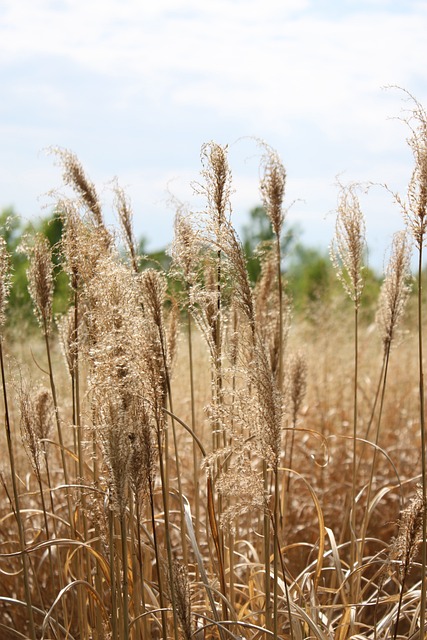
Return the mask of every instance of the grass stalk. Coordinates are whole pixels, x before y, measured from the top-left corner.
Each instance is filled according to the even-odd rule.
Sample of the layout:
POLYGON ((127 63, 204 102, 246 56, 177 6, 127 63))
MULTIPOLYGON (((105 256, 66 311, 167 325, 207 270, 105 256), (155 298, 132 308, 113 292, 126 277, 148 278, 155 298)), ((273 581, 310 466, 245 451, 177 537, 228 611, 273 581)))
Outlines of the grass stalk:
MULTIPOLYGON (((270 564, 270 546, 271 528, 270 524, 271 520, 269 514, 265 512, 264 516, 263 531, 264 551, 263 549, 264 563, 264 569, 265 579, 264 583, 265 601, 265 610, 266 628, 271 631, 272 629, 272 614, 271 591, 270 564)), ((269 489, 268 472, 266 460, 263 460, 263 478, 265 495, 268 495, 269 489)))
MULTIPOLYGON (((59 445, 65 484, 68 487, 70 483, 69 478, 68 470, 65 457, 65 448, 63 440, 62 430, 59 412, 59 408, 57 398, 56 387, 54 378, 48 330, 46 321, 44 318, 43 325, 43 335, 45 343, 46 352, 48 363, 48 368, 50 385, 54 409, 59 445)), ((75 530, 71 498, 68 488, 67 493, 68 514, 72 536, 75 537, 75 530)))
POLYGON ((4 408, 5 426, 7 443, 12 485, 15 507, 15 515, 18 527, 18 531, 22 562, 25 596, 28 614, 29 627, 32 640, 36 640, 36 633, 33 614, 29 574, 28 559, 26 549, 24 529, 21 515, 20 502, 16 479, 15 457, 14 456, 11 433, 9 412, 8 399, 6 384, 3 349, 3 336, 0 335, 0 364, 3 396, 4 408))
POLYGON ((127 536, 126 517, 126 513, 120 513, 120 529, 121 545, 122 567, 122 590, 123 612, 123 628, 121 640, 129 640, 129 595, 128 572, 128 553, 127 536))
POLYGON ((278 293, 279 298, 278 302, 279 310, 279 354, 278 371, 277 384, 280 394, 283 390, 283 356, 284 346, 283 333, 284 329, 283 324, 284 320, 283 297, 282 268, 281 270, 281 254, 280 235, 276 233, 276 249, 277 271, 278 293))
MULTIPOLYGON (((65 456, 65 448, 63 440, 61 424, 55 382, 54 378, 48 328, 46 318, 47 317, 43 316, 43 332, 48 363, 48 370, 56 424, 65 483, 66 489, 68 512, 71 534, 73 538, 77 538, 70 492, 68 487, 70 486, 69 477, 65 456)), ((85 602, 83 590, 78 590, 77 598, 78 600, 78 609, 79 613, 78 618, 81 638, 86 640, 89 628, 87 614, 88 610, 85 602)), ((77 574, 79 579, 83 579, 84 572, 79 561, 77 568, 77 574)))
POLYGON ((117 587, 115 571, 115 551, 114 518, 114 513, 111 502, 111 497, 109 501, 108 515, 109 535, 109 559, 110 577, 109 575, 111 594, 111 618, 112 640, 119 640, 117 624, 117 614, 118 610, 117 603, 117 587))
MULTIPOLYGON (((351 511, 350 534, 351 538, 350 553, 350 563, 351 571, 354 571, 359 562, 358 547, 356 529, 356 507, 357 485, 357 435, 358 413, 358 377, 359 359, 358 355, 359 347, 358 305, 356 304, 354 308, 354 372, 353 395, 353 430, 352 453, 352 478, 351 501, 351 511)), ((351 596, 352 602, 356 602, 355 583, 352 578, 351 585, 351 596)))
MULTIPOLYGON (((188 344, 189 371, 190 389, 191 415, 191 430, 197 437, 196 426, 195 401, 196 402, 194 386, 194 373, 193 350, 192 327, 192 317, 187 309, 188 344)), ((200 489, 199 474, 199 466, 196 440, 193 437, 193 480, 195 499, 195 531, 197 543, 199 544, 200 534, 200 510, 199 493, 200 489)))
POLYGON ((156 527, 153 485, 151 478, 149 481, 149 491, 150 509, 152 528, 155 555, 157 572, 157 580, 159 591, 159 600, 162 622, 162 634, 163 640, 167 640, 168 627, 164 599, 164 592, 159 546, 156 527))
POLYGON ((421 466, 423 505, 423 513, 422 524, 423 528, 422 545, 421 586, 420 619, 420 628, 424 629, 426 606, 426 595, 427 589, 426 580, 427 558, 427 483, 426 445, 425 422, 424 378, 423 359, 423 323, 422 296, 422 282, 423 274, 422 270, 423 252, 423 244, 421 241, 418 246, 418 326, 418 344, 419 366, 419 388, 420 410, 421 461, 421 466))
POLYGON ((165 529, 166 548, 167 554, 168 568, 170 579, 170 585, 171 601, 173 612, 173 627, 175 640, 178 640, 178 623, 176 607, 176 596, 172 578, 173 567, 172 546, 170 534, 169 503, 168 497, 166 493, 166 483, 164 463, 162 448, 161 435, 160 428, 157 428, 157 438, 159 461, 159 465, 161 480, 161 487, 164 511, 165 529))
POLYGON ((137 554, 139 576, 140 592, 140 596, 143 616, 142 619, 142 637, 147 638, 146 604, 145 599, 145 585, 144 568, 143 551, 141 533, 141 511, 140 500, 136 494, 134 498, 135 505, 134 506, 135 515, 137 554))

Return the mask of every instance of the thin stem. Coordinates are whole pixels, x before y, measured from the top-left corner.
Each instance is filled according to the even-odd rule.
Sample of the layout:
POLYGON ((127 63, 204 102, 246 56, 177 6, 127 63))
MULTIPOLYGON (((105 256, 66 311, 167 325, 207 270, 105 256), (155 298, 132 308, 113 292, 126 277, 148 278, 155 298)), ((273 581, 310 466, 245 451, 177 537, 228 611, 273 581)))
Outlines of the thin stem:
POLYGON ((149 490, 150 506, 153 538, 157 572, 157 579, 159 591, 159 600, 162 622, 162 632, 163 640, 167 640, 167 621, 166 612, 164 604, 164 595, 162 581, 163 583, 162 577, 160 559, 159 548, 156 529, 154 504, 153 485, 151 478, 149 480, 149 490))
POLYGON ((281 394, 282 393, 283 387, 283 315, 284 317, 283 308, 283 294, 282 283, 281 260, 281 254, 280 237, 278 233, 276 236, 276 249, 277 271, 278 284, 279 306, 279 352, 278 375, 278 388, 281 394))
POLYGON ((424 628, 425 621, 426 601, 426 579, 427 555, 427 543, 426 539, 427 533, 427 488, 426 465, 426 445, 425 422, 424 395, 423 351, 422 314, 422 242, 419 242, 419 249, 418 274, 418 338, 419 360, 419 386, 420 408, 421 449, 423 506, 423 525, 422 548, 421 592, 420 615, 420 628, 424 628))
MULTIPOLYGON (((144 614, 146 613, 145 592, 145 587, 143 554, 140 521, 141 519, 140 502, 138 495, 135 494, 134 498, 135 502, 135 515, 136 519, 137 541, 137 555, 138 559, 140 576, 141 598, 142 610, 144 614)), ((144 639, 147 635, 146 622, 146 617, 144 616, 142 621, 143 629, 143 635, 144 639)))
MULTIPOLYGON (((356 487, 357 473, 357 439, 358 403, 358 305, 355 303, 354 312, 354 377, 353 400, 353 437, 352 484, 351 507, 351 521, 350 525, 351 529, 350 536, 351 536, 350 557, 351 571, 353 572, 358 562, 358 555, 356 529, 356 497, 357 491, 356 487)), ((353 579, 351 585, 351 592, 352 602, 355 602, 355 584, 353 579)))
POLYGON ((36 635, 33 615, 31 594, 29 580, 28 559, 25 547, 25 537, 23 524, 21 516, 20 503, 16 480, 15 460, 14 457, 11 433, 5 375, 3 349, 3 337, 0 335, 0 364, 2 383, 5 418, 5 425, 11 475, 12 484, 15 504, 15 514, 17 522, 22 560, 25 593, 31 637, 36 640, 36 635))
MULTIPOLYGON (((270 522, 271 522, 269 514, 266 512, 264 515, 264 564, 265 584, 264 588, 265 592, 265 606, 266 626, 267 630, 272 630, 272 609, 271 598, 270 575, 270 522)), ((268 477, 267 462, 263 459, 263 473, 264 489, 265 495, 268 495, 268 477)))
MULTIPOLYGON (((189 373, 190 377, 190 388, 191 410, 191 428, 193 433, 197 435, 196 430, 195 402, 194 379, 193 345, 192 344, 192 320, 191 315, 187 309, 188 339, 189 373)), ((197 543, 199 544, 200 514, 199 491, 200 487, 198 469, 198 456, 196 440, 193 437, 193 477, 195 501, 195 530, 197 543)))
MULTIPOLYGON (((277 544, 273 544, 274 551, 273 560, 273 573, 274 577, 273 590, 273 631, 275 640, 277 639, 278 635, 278 568, 278 557, 280 553, 280 547, 278 539, 277 544)), ((273 472, 274 474, 274 529, 275 537, 278 537, 279 511, 279 486, 278 471, 276 467, 273 472)), ((291 619, 289 620, 291 629, 292 627, 291 619)), ((285 576, 283 575, 284 582, 286 582, 285 576)))
POLYGON ((115 572, 114 543, 114 514, 111 503, 111 497, 108 511, 109 521, 109 546, 110 556, 109 560, 110 564, 110 573, 111 595, 111 616, 112 640, 118 640, 117 619, 117 602, 116 581, 115 572))
POLYGON ((129 640, 129 600, 128 577, 128 565, 127 544, 126 513, 120 513, 120 520, 121 547, 122 557, 122 587, 123 609, 123 640, 129 640))
MULTIPOLYGON (((57 399, 56 388, 54 380, 48 332, 46 319, 44 317, 43 324, 43 332, 45 341, 46 351, 48 362, 48 367, 51 391, 54 408, 55 417, 60 448, 61 458, 64 475, 65 484, 69 486, 69 479, 65 456, 65 449, 63 441, 62 432, 59 414, 59 409, 57 399)), ((75 537, 75 531, 70 492, 67 490, 68 513, 70 525, 73 537, 75 537)))
POLYGON ((168 567, 170 578, 170 588, 174 622, 174 636, 175 640, 178 640, 178 621, 177 616, 175 591, 172 578, 173 572, 172 546, 171 542, 170 533, 169 506, 169 502, 166 490, 166 482, 163 455, 162 450, 161 433, 159 425, 156 431, 157 431, 157 439, 159 458, 159 464, 161 479, 161 485, 164 510, 166 544, 168 563, 168 567))

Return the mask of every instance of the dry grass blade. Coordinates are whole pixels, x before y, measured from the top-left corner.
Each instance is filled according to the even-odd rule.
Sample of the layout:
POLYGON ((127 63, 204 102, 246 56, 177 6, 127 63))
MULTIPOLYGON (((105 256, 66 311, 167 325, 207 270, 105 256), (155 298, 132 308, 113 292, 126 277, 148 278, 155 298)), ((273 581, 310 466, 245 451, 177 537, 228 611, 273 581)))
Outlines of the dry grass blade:
POLYGON ((199 550, 193 526, 191 512, 191 508, 187 498, 183 495, 184 506, 184 510, 186 521, 187 530, 191 545, 195 554, 198 567, 210 604, 212 613, 217 623, 219 620, 219 616, 214 599, 213 598, 212 592, 206 572, 202 555, 199 550))
POLYGON ((96 602, 96 603, 102 612, 105 620, 108 623, 109 617, 101 599, 91 584, 84 580, 75 580, 65 586, 58 595, 47 613, 45 614, 41 630, 42 634, 40 640, 44 640, 45 634, 49 625, 54 609, 61 600, 68 592, 77 588, 78 587, 84 587, 88 593, 96 602))

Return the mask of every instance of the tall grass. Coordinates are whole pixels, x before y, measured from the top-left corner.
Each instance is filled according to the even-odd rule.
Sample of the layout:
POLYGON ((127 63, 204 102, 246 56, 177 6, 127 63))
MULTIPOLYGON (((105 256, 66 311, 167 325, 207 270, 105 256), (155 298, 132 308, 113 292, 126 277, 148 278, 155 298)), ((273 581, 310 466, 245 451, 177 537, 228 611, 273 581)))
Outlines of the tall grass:
MULTIPOLYGON (((283 268, 281 237, 285 223, 286 172, 278 155, 268 146, 262 162, 261 196, 273 229, 273 243, 263 247, 261 277, 254 288, 249 281, 244 252, 231 220, 232 177, 226 148, 212 142, 202 148, 202 176, 198 189, 206 198, 206 211, 191 214, 178 205, 170 274, 149 268, 135 247, 131 204, 118 185, 114 186, 115 204, 124 239, 106 226, 96 190, 73 153, 56 149, 71 195, 57 199, 65 230, 57 250, 70 283, 70 309, 62 318, 52 319, 52 262, 48 247, 40 237, 26 239, 29 287, 42 332, 23 341, 18 328, 3 330, 0 349, 7 451, 1 474, 0 531, 0 638, 136 639, 324 639, 414 637, 425 623, 425 462, 422 353, 422 255, 427 197, 425 114, 415 102, 412 146, 417 163, 406 200, 398 197, 419 253, 418 302, 409 298, 409 234, 397 234, 378 304, 377 329, 359 313, 363 303, 362 270, 364 226, 355 186, 343 187, 338 200, 335 265, 353 306, 343 300, 315 301, 305 317, 291 314, 283 268), (413 395, 419 385, 419 407, 413 395)), ((8 260, 2 243, 0 314, 3 328, 9 287, 8 260)))

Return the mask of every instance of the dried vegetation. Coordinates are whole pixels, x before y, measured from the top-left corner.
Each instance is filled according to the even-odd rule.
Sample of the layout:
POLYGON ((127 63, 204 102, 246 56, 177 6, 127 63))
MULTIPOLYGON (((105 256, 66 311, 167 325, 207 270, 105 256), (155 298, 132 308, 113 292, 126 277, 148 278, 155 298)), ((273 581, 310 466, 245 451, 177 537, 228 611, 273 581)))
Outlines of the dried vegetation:
POLYGON ((277 153, 265 145, 260 192, 274 235, 269 251, 264 248, 261 278, 254 288, 249 281, 243 249, 231 221, 231 175, 226 148, 213 142, 203 145, 201 181, 197 188, 206 198, 206 211, 194 215, 178 207, 170 274, 148 268, 136 249, 130 201, 116 184, 115 201, 127 255, 119 250, 120 242, 105 224, 96 190, 73 153, 55 150, 64 168, 64 181, 76 195, 57 199, 65 230, 57 250, 70 283, 70 310, 61 318, 52 318, 53 269, 50 248, 42 237, 28 238, 22 248, 30 257, 28 284, 43 337, 26 363, 16 361, 17 343, 4 328, 10 277, 5 242, 0 242, 0 356, 5 424, 0 493, 0 638, 130 640, 314 638, 321 640, 408 638, 423 637, 426 564, 426 499, 421 285, 427 197, 427 117, 416 100, 408 119, 415 167, 406 199, 397 196, 409 229, 396 233, 378 304, 376 330, 358 317, 363 291, 364 222, 355 185, 339 189, 336 232, 331 251, 338 275, 353 306, 317 300, 304 317, 292 316, 282 269, 281 236, 285 221, 286 172, 277 153), (420 257, 418 312, 404 316, 410 290, 410 255, 412 239, 420 257))

